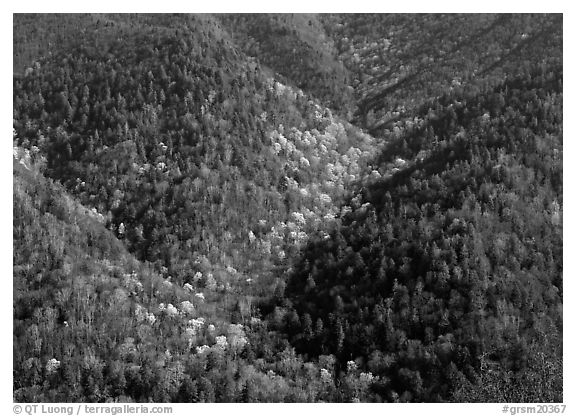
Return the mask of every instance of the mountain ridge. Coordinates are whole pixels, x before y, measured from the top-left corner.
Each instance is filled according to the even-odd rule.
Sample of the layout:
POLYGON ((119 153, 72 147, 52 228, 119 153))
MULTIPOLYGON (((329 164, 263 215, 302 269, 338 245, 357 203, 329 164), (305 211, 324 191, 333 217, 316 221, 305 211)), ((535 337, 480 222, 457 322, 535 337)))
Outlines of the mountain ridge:
POLYGON ((102 15, 14 15, 14 196, 15 369, 14 398, 19 401, 447 401, 562 401, 562 29, 559 15, 357 15, 102 15), (535 388, 522 383, 522 376, 533 381, 535 388), (34 269, 29 259, 42 259, 34 269))

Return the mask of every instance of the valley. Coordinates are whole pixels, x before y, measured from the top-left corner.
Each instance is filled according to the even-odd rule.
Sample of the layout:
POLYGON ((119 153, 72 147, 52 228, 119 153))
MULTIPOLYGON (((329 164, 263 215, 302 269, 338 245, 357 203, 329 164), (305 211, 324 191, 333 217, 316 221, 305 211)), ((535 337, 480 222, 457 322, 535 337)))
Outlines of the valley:
POLYGON ((14 157, 14 401, 25 402, 562 402, 562 330, 563 83, 562 15, 125 15, 14 15, 13 139, 14 157))

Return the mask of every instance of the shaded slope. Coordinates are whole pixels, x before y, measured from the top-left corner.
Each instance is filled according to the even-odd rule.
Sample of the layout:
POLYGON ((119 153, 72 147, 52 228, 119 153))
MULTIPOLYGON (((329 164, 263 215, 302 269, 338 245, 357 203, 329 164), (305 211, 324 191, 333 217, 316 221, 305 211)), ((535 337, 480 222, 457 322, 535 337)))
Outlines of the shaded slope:
POLYGON ((15 225, 15 276, 24 276, 14 305, 18 315, 15 369, 22 369, 14 387, 18 400, 286 401, 558 400, 561 361, 562 233, 562 76, 558 18, 521 16, 374 17, 361 16, 329 33, 355 36, 346 69, 341 67, 318 22, 333 16, 268 16, 108 15, 77 16, 55 30, 38 20, 38 38, 59 39, 57 48, 39 46, 40 63, 14 77, 14 123, 18 144, 46 161, 45 173, 65 188, 43 181, 29 186, 15 180, 20 217, 15 225), (354 105, 347 84, 350 70, 363 78, 355 85, 373 120, 364 122, 384 137, 380 142, 341 119, 313 96, 342 109, 354 105), (386 52, 380 18, 397 34, 393 53, 386 52), (484 73, 475 78, 477 44, 486 45, 484 73), (74 199, 104 215, 91 223, 74 199), (371 54, 389 59, 391 69, 370 66, 371 54), (72 318, 61 312, 69 289, 77 296, 71 303, 72 318), (526 375, 536 387, 520 389, 518 381, 526 375), (55 374, 47 366, 52 357, 62 362, 55 374), (148 270, 127 254, 153 262, 148 270), (537 60, 547 63, 535 69, 522 63, 537 60), (63 320, 78 330, 71 340, 63 320), (137 282, 145 283, 143 293, 132 294, 137 282), (434 98, 449 85, 453 86, 447 97, 434 98), (445 56, 434 55, 446 40, 445 56), (436 33, 429 45, 422 33, 436 33), (352 200, 349 195, 362 185, 362 192, 352 200), (508 70, 518 76, 501 81, 508 70), (415 31, 423 20, 428 31, 415 31), (353 52, 362 44, 357 63, 353 52), (76 31, 84 23, 90 30, 76 31))
POLYGON ((105 229, 99 214, 80 205, 59 185, 39 174, 33 156, 15 147, 14 184, 14 398, 15 402, 122 402, 309 401, 326 400, 335 388, 318 379, 319 368, 313 363, 304 363, 288 346, 281 336, 269 331, 265 322, 255 318, 247 325, 231 324, 202 293, 167 282, 131 256, 111 232, 105 229))
MULTIPOLYGON (((118 312, 122 328, 126 322, 135 330, 109 342, 107 334, 109 298, 93 297, 91 287, 77 299, 92 298, 99 317, 93 321, 93 341, 99 343, 94 366, 83 367, 81 359, 64 360, 62 355, 23 349, 17 368, 34 365, 40 377, 16 382, 18 400, 45 401, 66 396, 65 400, 206 401, 304 401, 335 400, 338 396, 334 381, 321 380, 318 362, 305 363, 291 348, 283 334, 276 332, 260 317, 259 300, 283 295, 283 275, 311 230, 328 228, 349 185, 357 179, 374 147, 371 139, 301 92, 266 76, 263 71, 228 42, 218 23, 208 16, 180 16, 174 19, 131 16, 106 16, 115 23, 106 30, 124 28, 125 37, 112 37, 95 31, 77 47, 64 47, 23 75, 15 77, 14 113, 17 144, 45 159, 45 175, 63 184, 66 190, 85 205, 102 213, 105 225, 137 259, 151 261, 150 268, 162 280, 148 300, 136 300, 129 309, 118 312), (97 375, 87 391, 79 380, 78 372, 87 377, 92 369, 97 375), (47 374, 46 365, 51 357, 61 362, 61 371, 47 374), (64 376, 72 381, 57 387, 64 376), (51 374, 55 375, 49 384, 43 382, 51 374), (157 320, 149 322, 150 312, 157 320)), ((22 333, 15 345, 30 345, 35 333, 22 333)), ((118 271, 119 276, 131 282, 132 271, 118 271)), ((113 272, 106 269, 99 273, 107 282, 113 272)), ((44 345, 62 345, 58 339, 50 338, 44 345)), ((43 290, 52 291, 52 282, 47 282, 43 290)), ((23 332, 33 322, 23 320, 23 332)))
POLYGON ((42 158, 15 147, 14 178, 14 401, 19 402, 291 402, 335 401, 339 397, 335 384, 323 375, 329 359, 317 363, 304 361, 296 355, 283 336, 269 327, 266 321, 254 317, 245 324, 231 324, 205 295, 191 286, 183 288, 161 278, 129 255, 112 233, 104 228, 99 214, 75 202, 62 187, 38 173, 36 163, 42 158))
POLYGON ((405 114, 409 114, 424 102, 440 96, 449 88, 477 91, 484 85, 497 85, 505 75, 515 75, 534 62, 543 60, 562 61, 562 16, 539 14, 469 14, 465 15, 455 14, 436 15, 418 14, 363 14, 357 15, 322 15, 325 28, 336 45, 340 55, 352 77, 358 107, 357 122, 375 134, 380 134, 405 114))
POLYGON ((141 260, 145 258, 179 282, 189 282, 198 270, 207 275, 212 267, 221 270, 231 267, 248 276, 219 273, 222 288, 283 263, 284 246, 291 245, 290 232, 303 236, 301 229, 272 231, 286 226, 293 213, 305 210, 321 218, 337 209, 332 202, 340 201, 362 170, 375 145, 371 139, 304 94, 268 77, 228 41, 217 21, 208 16, 147 17, 143 16, 112 17, 115 29, 130 27, 129 37, 110 40, 105 51, 96 50, 93 46, 104 41, 98 32, 76 49, 62 50, 26 75, 15 79, 15 127, 24 146, 36 145, 47 158, 47 175, 60 181, 85 204, 106 214, 107 224, 141 260))
POLYGON ((509 79, 496 89, 467 100, 466 105, 457 107, 464 97, 455 96, 439 101, 434 113, 397 139, 413 149, 413 163, 400 159, 411 154, 386 152, 380 170, 390 172, 351 201, 352 212, 343 217, 343 225, 327 239, 310 244, 286 291, 304 325, 292 329, 292 339, 302 353, 316 354, 332 352, 338 356, 342 367, 352 359, 381 378, 372 387, 384 400, 429 401, 449 399, 454 392, 464 387, 467 395, 458 395, 458 400, 512 400, 540 401, 557 400, 560 389, 562 316, 562 186, 561 69, 545 67, 533 70, 529 76, 509 79), (555 378, 547 381, 541 354, 554 363, 555 378), (532 389, 522 383, 523 377, 537 377, 539 387, 532 389), (465 379, 490 381, 493 385, 471 387, 465 379), (485 392, 506 385, 499 397, 491 397, 485 392), (437 142, 423 140, 432 128, 437 142), (426 148, 420 160, 414 155, 426 148))
POLYGON ((347 70, 338 58, 331 38, 327 36, 317 14, 230 14, 217 16, 233 37, 235 41, 247 55, 255 57, 260 63, 271 68, 274 72, 283 76, 286 80, 319 99, 328 107, 340 114, 347 115, 353 108, 351 104, 352 92, 349 83, 347 70))

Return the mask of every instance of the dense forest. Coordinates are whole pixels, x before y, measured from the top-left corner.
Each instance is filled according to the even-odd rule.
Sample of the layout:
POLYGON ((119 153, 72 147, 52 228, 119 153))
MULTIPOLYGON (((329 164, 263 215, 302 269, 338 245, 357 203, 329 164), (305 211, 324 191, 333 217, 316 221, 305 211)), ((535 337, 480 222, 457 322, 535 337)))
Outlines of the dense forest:
POLYGON ((563 208, 563 100, 562 15, 149 15, 77 14, 73 15, 14 15, 13 178, 14 400, 22 402, 447 402, 562 402, 563 208))

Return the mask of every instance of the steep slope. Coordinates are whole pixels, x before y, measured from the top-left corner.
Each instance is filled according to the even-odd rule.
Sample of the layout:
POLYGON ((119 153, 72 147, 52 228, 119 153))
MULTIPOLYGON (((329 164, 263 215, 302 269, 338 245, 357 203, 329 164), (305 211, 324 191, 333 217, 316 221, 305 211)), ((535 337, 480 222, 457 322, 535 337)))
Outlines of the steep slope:
MULTIPOLYGON (((307 202, 288 185, 317 183, 329 161, 334 165, 348 150, 352 156, 343 159, 344 171, 354 174, 362 154, 369 155, 370 139, 346 123, 340 121, 304 94, 263 75, 258 66, 245 59, 224 39, 216 22, 207 17, 182 17, 167 26, 159 19, 149 26, 146 19, 134 27, 129 39, 111 40, 104 53, 91 47, 102 40, 96 32, 93 36, 99 41, 85 39, 81 47, 54 56, 15 81, 15 127, 26 146, 37 144, 48 159, 47 174, 62 182, 85 203, 107 214, 108 223, 139 257, 159 262, 176 281, 188 281, 195 273, 189 250, 198 251, 213 264, 249 272, 255 256, 249 231, 283 222, 302 207, 313 208, 328 190, 321 188, 311 191, 307 202)), ((343 193, 343 183, 332 183, 331 199, 343 193)), ((110 31, 129 24, 119 22, 110 31)))
MULTIPOLYGON (((92 296, 91 287, 77 296, 78 302, 94 299, 98 316, 90 315, 93 337, 86 341, 92 364, 65 355, 78 339, 70 341, 61 353, 22 349, 17 368, 34 364, 39 376, 15 383, 15 396, 18 400, 251 401, 304 401, 337 400, 334 380, 322 378, 318 362, 306 363, 294 353, 283 334, 275 332, 260 318, 259 305, 283 294, 284 275, 311 230, 329 229, 341 202, 373 153, 373 140, 304 94, 271 78, 237 50, 211 16, 104 16, 105 25, 78 36, 81 41, 67 43, 14 80, 14 124, 17 144, 43 160, 43 171, 90 210, 102 213, 103 225, 139 260, 150 262, 148 272, 162 279, 159 292, 131 303, 92 296), (106 329, 115 313, 123 324, 108 337, 106 329), (49 355, 61 363, 58 371, 47 370, 49 355), (129 310, 108 310, 110 304, 132 305, 129 310), (127 327, 135 328, 121 337, 113 335, 127 327)), ((131 268, 100 269, 98 263, 91 268, 122 297, 126 290, 116 288, 114 278, 133 280, 131 268)), ((25 332, 33 323, 24 317, 16 346, 32 344, 35 334, 25 332)), ((59 331, 43 345, 61 345, 59 331)), ((68 233, 67 218, 53 226, 68 233)), ((40 246, 36 250, 51 259, 51 249, 40 246)), ((51 292, 53 282, 43 281, 42 288, 51 292)), ((91 249, 83 244, 75 244, 80 252, 91 249)), ((63 190, 51 199, 66 199, 63 190)))
POLYGON ((14 126, 15 132, 14 221, 15 399, 21 401, 561 401, 562 277, 562 23, 560 15, 484 15, 132 15, 15 15, 14 126), (371 130, 377 139, 347 121, 357 107, 355 123, 371 130))
POLYGON ((357 123, 378 135, 394 127, 394 122, 401 119, 427 101, 440 96, 448 89, 466 89, 477 92, 483 85, 496 85, 507 75, 514 75, 538 60, 562 60, 562 16, 541 14, 448 14, 444 15, 410 14, 385 14, 349 15, 321 15, 325 30, 334 41, 340 56, 350 74, 357 104, 357 123))
MULTIPOLYGON (((94 210, 89 210, 73 200, 62 187, 43 177, 31 159, 36 157, 25 150, 15 148, 14 176, 14 398, 18 401, 99 401, 105 394, 102 387, 115 388, 117 372, 123 367, 119 342, 132 337, 137 339, 138 323, 132 313, 138 303, 151 305, 159 296, 156 289, 163 282, 131 256, 117 239, 103 226, 104 218, 94 210)), ((160 336, 154 342, 160 343, 160 336)))
POLYGON ((318 364, 305 362, 294 353, 282 336, 269 330, 266 323, 255 317, 245 324, 230 324, 203 294, 190 285, 181 288, 154 273, 148 265, 133 258, 111 232, 104 227, 105 218, 93 209, 87 209, 73 199, 62 186, 44 178, 37 168, 43 164, 41 155, 14 147, 14 331, 13 335, 14 398, 15 402, 123 402, 306 401, 335 400, 336 388, 329 380, 321 379, 318 364))
POLYGON ((404 146, 391 146, 384 150, 380 169, 385 175, 351 200, 349 212, 328 240, 321 238, 312 241, 286 289, 302 324, 288 329, 299 352, 312 355, 334 353, 343 372, 350 360, 355 360, 354 368, 371 371, 378 380, 372 388, 384 400, 418 401, 455 400, 482 401, 561 401, 562 317, 562 68, 540 65, 524 76, 507 79, 500 86, 473 97, 454 93, 437 101, 433 111, 402 132, 397 140, 404 146))
POLYGON ((297 87, 318 98, 328 107, 334 111, 345 116, 353 110, 352 101, 352 90, 349 86, 349 73, 338 58, 332 39, 327 36, 317 14, 228 14, 218 16, 235 41, 247 55, 254 57, 261 63, 284 78, 283 82, 293 83, 297 87))

